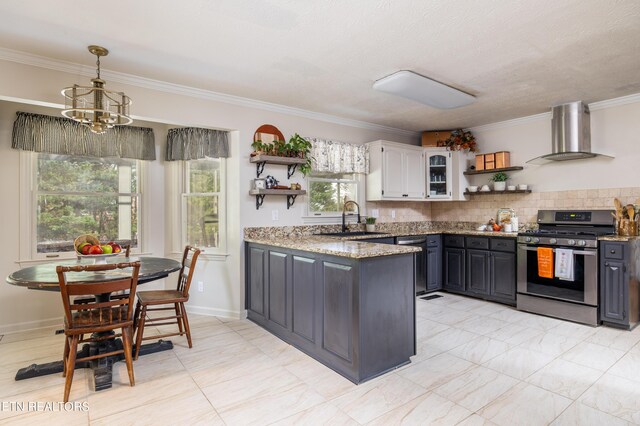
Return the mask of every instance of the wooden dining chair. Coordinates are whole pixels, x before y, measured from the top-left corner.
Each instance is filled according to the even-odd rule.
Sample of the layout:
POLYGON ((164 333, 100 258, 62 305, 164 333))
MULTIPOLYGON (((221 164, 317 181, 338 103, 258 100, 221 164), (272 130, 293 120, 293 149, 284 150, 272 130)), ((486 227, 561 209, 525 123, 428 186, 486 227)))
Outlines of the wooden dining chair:
POLYGON ((138 359, 140 348, 143 340, 153 339, 186 334, 189 348, 193 347, 188 318, 184 303, 189 300, 189 291, 197 260, 201 252, 199 249, 186 245, 183 255, 181 268, 179 272, 178 281, 176 290, 154 290, 138 292, 138 301, 136 307, 134 329, 136 333, 136 346, 134 359, 138 359), (156 335, 148 337, 143 337, 145 326, 150 325, 156 326, 177 324, 178 332, 156 335), (153 311, 174 311, 175 315, 151 318, 146 314, 153 311))
POLYGON ((133 319, 133 308, 140 266, 140 261, 134 262, 111 264, 62 266, 56 267, 65 314, 64 325, 65 343, 63 361, 63 377, 66 377, 64 392, 64 402, 68 402, 76 362, 124 354, 131 387, 135 384, 132 359, 133 319), (122 336, 123 349, 76 359, 77 349, 78 344, 88 342, 96 342, 122 336), (67 282, 67 273, 105 271, 132 268, 131 274, 126 274, 121 278, 103 282, 67 282), (75 296, 88 296, 93 295, 93 301, 78 304, 71 298, 75 296), (130 297, 113 299, 107 296, 114 292, 127 290, 130 297), (121 334, 110 334, 117 329, 121 329, 121 334), (85 334, 92 336, 84 339, 85 334))

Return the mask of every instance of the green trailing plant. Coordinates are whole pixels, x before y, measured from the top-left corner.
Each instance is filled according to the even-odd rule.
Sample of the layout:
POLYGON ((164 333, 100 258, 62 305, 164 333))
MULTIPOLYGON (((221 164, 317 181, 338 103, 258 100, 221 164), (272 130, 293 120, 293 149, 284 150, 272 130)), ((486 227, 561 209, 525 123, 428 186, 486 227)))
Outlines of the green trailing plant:
POLYGON ((508 180, 508 176, 506 173, 502 172, 497 172, 499 173, 495 173, 491 178, 490 181, 497 182, 504 182, 508 180))
POLYGON ((289 140, 288 146, 294 156, 299 158, 306 159, 305 163, 301 164, 299 167, 300 172, 305 176, 310 173, 312 169, 311 166, 312 163, 311 150, 312 145, 311 142, 296 133, 289 140))
POLYGON ((366 220, 366 224, 368 225, 372 225, 376 223, 376 218, 374 217, 367 217, 366 220))

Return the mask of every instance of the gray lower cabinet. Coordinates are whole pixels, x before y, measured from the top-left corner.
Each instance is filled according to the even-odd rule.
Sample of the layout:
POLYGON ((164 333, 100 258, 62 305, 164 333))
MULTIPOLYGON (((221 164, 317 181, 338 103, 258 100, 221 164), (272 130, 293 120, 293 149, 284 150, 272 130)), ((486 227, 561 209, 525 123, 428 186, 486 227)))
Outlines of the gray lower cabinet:
POLYGON ((246 242, 246 304, 249 319, 356 383, 363 382, 407 363, 416 352, 415 320, 414 254, 410 254, 361 259, 356 259, 312 253, 246 242))
POLYGON ((515 238, 474 236, 466 237, 459 235, 444 235, 444 279, 443 288, 448 291, 459 293, 508 304, 514 305, 516 301, 516 257, 515 253, 516 245, 515 238))
POLYGON ((442 250, 440 246, 426 248, 426 287, 427 292, 436 291, 442 289, 442 250))
POLYGON ((465 292, 465 249, 461 248, 444 247, 444 276, 443 289, 454 292, 465 292))
POLYGON ((600 319, 604 324, 625 328, 629 328, 639 321, 639 287, 640 272, 635 269, 636 265, 629 259, 636 259, 639 253, 637 240, 633 243, 623 242, 606 242, 601 242, 600 259, 600 319))

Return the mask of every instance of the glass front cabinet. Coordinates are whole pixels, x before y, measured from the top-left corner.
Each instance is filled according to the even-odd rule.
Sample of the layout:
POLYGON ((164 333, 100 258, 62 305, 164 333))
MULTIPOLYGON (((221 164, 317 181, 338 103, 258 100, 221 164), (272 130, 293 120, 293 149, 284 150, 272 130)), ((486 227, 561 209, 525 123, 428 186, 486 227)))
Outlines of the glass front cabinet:
POLYGON ((467 185, 467 181, 463 173, 467 165, 468 155, 462 152, 456 151, 449 151, 445 148, 425 148, 426 170, 425 176, 426 186, 426 199, 431 201, 448 200, 465 200, 464 191, 467 185))

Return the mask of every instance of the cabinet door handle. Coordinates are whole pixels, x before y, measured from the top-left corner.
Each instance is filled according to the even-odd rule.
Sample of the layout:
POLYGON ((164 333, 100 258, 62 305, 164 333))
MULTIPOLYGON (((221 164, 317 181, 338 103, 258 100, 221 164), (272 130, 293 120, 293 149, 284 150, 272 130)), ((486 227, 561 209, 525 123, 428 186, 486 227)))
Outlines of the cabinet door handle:
POLYGON ((611 250, 610 251, 611 254, 615 254, 616 252, 617 251, 613 249, 611 250))
POLYGON ((615 271, 618 270, 618 267, 611 267, 611 269, 615 271))

